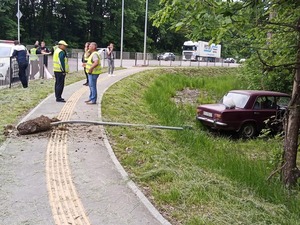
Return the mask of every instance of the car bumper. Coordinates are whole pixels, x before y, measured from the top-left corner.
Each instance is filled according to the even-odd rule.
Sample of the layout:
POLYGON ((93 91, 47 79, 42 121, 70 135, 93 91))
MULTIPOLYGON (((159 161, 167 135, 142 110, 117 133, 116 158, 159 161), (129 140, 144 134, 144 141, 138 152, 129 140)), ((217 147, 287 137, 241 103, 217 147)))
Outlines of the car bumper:
POLYGON ((208 124, 210 124, 214 127, 220 126, 222 127, 226 127, 227 125, 227 124, 222 122, 211 119, 205 117, 199 116, 197 116, 197 119, 204 122, 208 124))

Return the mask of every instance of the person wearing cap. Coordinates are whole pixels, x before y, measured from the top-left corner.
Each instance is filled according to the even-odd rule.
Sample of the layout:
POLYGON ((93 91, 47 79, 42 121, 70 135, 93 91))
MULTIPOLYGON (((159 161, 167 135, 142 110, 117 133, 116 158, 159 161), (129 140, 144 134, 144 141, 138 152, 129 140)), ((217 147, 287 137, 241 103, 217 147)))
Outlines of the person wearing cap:
POLYGON ((64 88, 66 72, 67 74, 69 71, 68 59, 67 58, 66 49, 68 45, 65 41, 62 40, 58 42, 58 48, 54 51, 53 58, 53 67, 55 78, 55 93, 56 101, 59 102, 65 102, 65 101, 62 97, 63 90, 64 88))
POLYGON ((28 79, 26 75, 26 70, 28 66, 28 52, 24 45, 21 45, 19 41, 17 40, 15 41, 14 42, 14 46, 15 44, 13 55, 12 53, 12 57, 15 57, 18 63, 19 67, 19 78, 22 84, 23 88, 27 88, 28 86, 28 79))
POLYGON ((97 98, 97 80, 101 71, 101 67, 100 56, 97 50, 97 45, 95 42, 91 42, 89 46, 89 49, 90 55, 87 60, 85 69, 88 75, 88 82, 90 90, 90 93, 89 98, 86 102, 86 104, 96 104, 97 98))

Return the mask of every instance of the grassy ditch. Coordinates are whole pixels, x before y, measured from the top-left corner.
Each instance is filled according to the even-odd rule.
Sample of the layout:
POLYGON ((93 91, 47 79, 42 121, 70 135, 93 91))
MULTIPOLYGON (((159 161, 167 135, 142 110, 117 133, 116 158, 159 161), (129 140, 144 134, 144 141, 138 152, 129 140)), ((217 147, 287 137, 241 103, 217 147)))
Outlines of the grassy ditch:
MULTIPOLYGON (((20 84, 16 85, 11 88, 0 89, 0 104, 1 102, 0 113, 1 117, 0 124, 0 144, 5 140, 5 136, 3 134, 4 126, 11 125, 16 125, 21 117, 34 107, 41 101, 45 98, 50 94, 54 92, 54 79, 50 79, 46 80, 30 80, 29 85, 27 89, 22 88, 20 84)), ((67 75, 66 81, 66 85, 85 79, 85 76, 83 72, 75 72, 67 75)))
POLYGON ((122 127, 107 127, 108 134, 116 154, 119 159, 132 178, 162 213, 173 224, 299 224, 300 197, 298 191, 287 191, 281 187, 280 183, 276 177, 268 181, 266 179, 274 169, 272 163, 275 153, 280 153, 282 142, 277 139, 236 140, 210 133, 201 127, 195 119, 196 105, 204 103, 215 102, 228 90, 246 88, 238 69, 232 68, 170 69, 172 68, 144 72, 127 78, 111 87, 103 97, 103 120, 108 121, 176 126, 191 125, 194 129, 181 131, 156 130, 122 127), (191 93, 198 93, 191 101, 191 93))

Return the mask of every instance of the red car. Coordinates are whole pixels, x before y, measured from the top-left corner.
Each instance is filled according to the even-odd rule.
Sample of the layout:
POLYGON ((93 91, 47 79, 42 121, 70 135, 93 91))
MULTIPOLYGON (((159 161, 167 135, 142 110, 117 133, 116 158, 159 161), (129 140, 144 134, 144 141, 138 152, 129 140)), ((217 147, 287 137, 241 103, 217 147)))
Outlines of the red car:
POLYGON ((239 133, 240 137, 247 138, 251 138, 258 134, 266 125, 266 120, 271 119, 275 119, 279 117, 282 117, 290 100, 290 96, 284 93, 269 91, 247 90, 233 90, 224 95, 220 103, 214 104, 208 104, 197 106, 197 119, 204 125, 214 129, 221 130, 235 131, 239 133))

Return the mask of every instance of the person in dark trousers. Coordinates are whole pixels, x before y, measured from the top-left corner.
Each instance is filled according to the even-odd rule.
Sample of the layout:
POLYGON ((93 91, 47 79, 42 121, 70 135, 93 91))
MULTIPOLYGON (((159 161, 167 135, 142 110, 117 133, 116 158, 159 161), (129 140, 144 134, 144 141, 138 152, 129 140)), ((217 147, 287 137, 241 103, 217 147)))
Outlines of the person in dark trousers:
POLYGON ((114 57, 115 59, 114 52, 114 44, 112 43, 110 43, 109 46, 108 46, 106 51, 108 64, 108 75, 111 76, 115 76, 113 75, 114 69, 114 57))
POLYGON ((90 42, 86 42, 85 44, 84 53, 82 57, 82 63, 84 64, 82 64, 84 68, 84 72, 86 76, 86 83, 82 84, 88 86, 88 73, 87 73, 85 68, 86 66, 87 61, 90 55, 89 48, 90 42))
POLYGON ((64 90, 65 78, 67 72, 68 74, 69 70, 68 60, 67 58, 66 49, 68 45, 65 41, 62 40, 58 42, 58 48, 54 51, 53 60, 53 67, 55 78, 55 93, 56 101, 59 102, 65 102, 65 99, 62 98, 63 88, 64 90))
POLYGON ((15 45, 13 54, 12 55, 14 58, 15 56, 19 66, 19 78, 22 84, 23 88, 27 88, 28 86, 28 79, 26 75, 26 70, 28 66, 28 52, 24 45, 21 45, 19 41, 15 40, 17 41, 14 41, 14 45, 15 45))
POLYGON ((41 45, 37 50, 38 55, 39 54, 43 54, 44 55, 43 58, 44 64, 47 68, 48 66, 48 55, 51 54, 50 50, 47 48, 44 41, 43 42, 42 40, 41 45))

